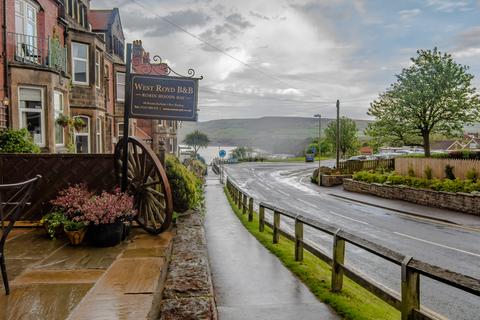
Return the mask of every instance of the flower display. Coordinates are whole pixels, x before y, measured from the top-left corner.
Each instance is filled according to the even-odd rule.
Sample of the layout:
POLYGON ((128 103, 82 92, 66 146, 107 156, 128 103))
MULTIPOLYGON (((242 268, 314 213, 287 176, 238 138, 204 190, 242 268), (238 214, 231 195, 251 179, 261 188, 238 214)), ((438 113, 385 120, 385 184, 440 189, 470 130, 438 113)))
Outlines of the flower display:
POLYGON ((103 192, 99 195, 94 194, 87 189, 85 185, 75 185, 59 192, 59 196, 51 202, 54 206, 63 211, 66 217, 71 220, 77 222, 82 222, 86 224, 105 224, 114 223, 120 221, 131 221, 137 213, 134 209, 134 204, 133 197, 125 193, 121 192, 119 188, 115 189, 113 193, 103 192))

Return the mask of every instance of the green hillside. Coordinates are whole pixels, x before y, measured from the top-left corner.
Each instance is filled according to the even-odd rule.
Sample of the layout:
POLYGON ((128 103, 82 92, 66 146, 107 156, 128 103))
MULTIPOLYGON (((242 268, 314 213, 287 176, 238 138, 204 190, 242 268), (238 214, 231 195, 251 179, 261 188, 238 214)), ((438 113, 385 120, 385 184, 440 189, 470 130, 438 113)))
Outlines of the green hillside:
MULTIPOLYGON (((302 151, 312 137, 318 137, 318 120, 311 118, 289 117, 265 117, 257 119, 225 119, 194 123, 184 122, 179 132, 179 141, 183 141, 186 134, 196 129, 206 133, 209 137, 211 141, 211 145, 236 146, 248 146, 258 148, 273 153, 279 153, 296 154, 302 151)), ((367 126, 370 121, 364 120, 355 120, 359 131, 359 137, 363 137, 363 131, 367 126)), ((322 119, 322 128, 325 128, 333 119, 322 119)))

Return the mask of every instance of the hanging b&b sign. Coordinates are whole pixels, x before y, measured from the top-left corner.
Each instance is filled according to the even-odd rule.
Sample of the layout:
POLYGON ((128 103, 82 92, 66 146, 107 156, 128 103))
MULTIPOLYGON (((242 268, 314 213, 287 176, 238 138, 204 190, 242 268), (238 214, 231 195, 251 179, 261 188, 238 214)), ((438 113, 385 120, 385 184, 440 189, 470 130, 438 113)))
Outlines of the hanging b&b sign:
POLYGON ((131 95, 130 116, 136 118, 146 118, 185 121, 197 121, 198 82, 198 78, 176 77, 149 75, 132 74, 130 84, 131 95))

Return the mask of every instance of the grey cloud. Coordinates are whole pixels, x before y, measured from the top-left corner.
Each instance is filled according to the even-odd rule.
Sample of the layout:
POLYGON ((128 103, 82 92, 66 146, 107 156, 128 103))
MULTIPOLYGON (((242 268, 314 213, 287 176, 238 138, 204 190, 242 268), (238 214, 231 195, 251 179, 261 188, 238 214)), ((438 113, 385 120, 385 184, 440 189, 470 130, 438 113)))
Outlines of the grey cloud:
POLYGON ((251 16, 261 19, 266 20, 270 20, 270 18, 266 16, 254 11, 251 11, 249 12, 251 16))
POLYGON ((202 11, 195 11, 190 9, 178 11, 172 12, 162 18, 158 16, 154 17, 146 17, 141 15, 136 12, 129 11, 123 13, 124 18, 122 20, 124 27, 130 31, 139 31, 146 30, 144 36, 151 37, 158 37, 167 35, 177 31, 179 29, 165 21, 163 18, 184 28, 195 26, 203 26, 212 18, 202 11))
POLYGON ((253 24, 252 24, 246 20, 245 19, 245 18, 238 13, 234 13, 226 17, 225 20, 229 23, 238 27, 241 29, 245 29, 249 27, 253 27, 253 24))
POLYGON ((480 26, 476 26, 468 29, 460 33, 457 38, 458 47, 462 48, 479 47, 480 47, 480 26))

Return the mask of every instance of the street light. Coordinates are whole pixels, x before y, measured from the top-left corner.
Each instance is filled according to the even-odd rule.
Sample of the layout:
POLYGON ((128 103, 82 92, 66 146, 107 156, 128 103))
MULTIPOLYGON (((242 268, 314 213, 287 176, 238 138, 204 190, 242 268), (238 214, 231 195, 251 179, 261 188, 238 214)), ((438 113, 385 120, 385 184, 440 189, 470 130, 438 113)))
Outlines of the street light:
POLYGON ((318 181, 319 187, 321 184, 321 114, 315 114, 314 117, 319 119, 318 125, 319 129, 318 144, 318 158, 319 156, 318 163, 318 181))

